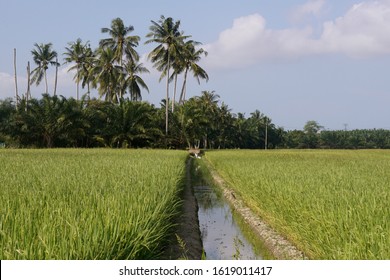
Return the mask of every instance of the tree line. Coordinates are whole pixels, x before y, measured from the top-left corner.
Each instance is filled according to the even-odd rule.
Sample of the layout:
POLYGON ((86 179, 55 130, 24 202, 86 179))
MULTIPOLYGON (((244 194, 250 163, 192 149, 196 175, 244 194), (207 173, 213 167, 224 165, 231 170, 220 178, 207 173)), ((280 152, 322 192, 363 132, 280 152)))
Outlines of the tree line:
POLYGON ((79 147, 90 148, 95 147, 132 148, 167 148, 182 149, 193 147, 212 149, 251 149, 296 148, 349 149, 390 148, 390 131, 382 129, 342 130, 323 130, 315 121, 308 121, 302 130, 293 130, 287 131, 273 123, 270 118, 257 110, 253 112, 247 117, 242 113, 234 114, 215 92, 205 91, 201 95, 192 97, 182 104, 177 104, 175 111, 169 110, 169 135, 165 134, 165 115, 166 103, 163 99, 160 109, 145 101, 134 101, 128 98, 117 104, 104 100, 83 98, 79 100, 45 94, 39 99, 22 100, 16 110, 13 99, 0 100, 0 144, 10 147, 34 147, 38 148, 69 147, 79 147))
POLYGON ((331 130, 324 130, 324 128, 315 121, 308 121, 302 130, 293 130, 284 132, 283 141, 283 147, 288 148, 307 148, 314 149, 318 148, 327 149, 390 149, 390 130, 380 129, 331 130))
POLYGON ((80 100, 45 94, 39 99, 22 100, 16 110, 13 99, 0 100, 0 141, 11 147, 87 147, 110 147, 119 148, 128 147, 141 148, 145 147, 154 148, 169 148, 182 149, 192 147, 196 147, 212 149, 223 148, 264 148, 267 134, 268 148, 278 147, 282 141, 282 130, 274 125, 269 118, 257 110, 246 118, 243 113, 233 114, 228 106, 220 101, 219 97, 215 92, 203 91, 200 96, 191 97, 186 102, 177 105, 175 111, 169 110, 169 135, 165 134, 165 108, 173 105, 162 100, 160 109, 145 101, 135 101, 128 98, 123 100, 118 104, 103 100, 84 98, 80 100))

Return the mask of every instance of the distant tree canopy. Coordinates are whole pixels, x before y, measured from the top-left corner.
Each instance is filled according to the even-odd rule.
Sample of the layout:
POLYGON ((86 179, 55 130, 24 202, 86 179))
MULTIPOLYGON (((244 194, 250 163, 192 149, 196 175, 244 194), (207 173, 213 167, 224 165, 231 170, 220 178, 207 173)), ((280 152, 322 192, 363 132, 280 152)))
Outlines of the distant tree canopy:
MULTIPOLYGON (((213 92, 205 91, 199 96, 192 97, 182 104, 177 104, 175 112, 169 111, 171 121, 169 125, 170 135, 165 135, 165 105, 170 106, 163 101, 160 109, 146 102, 123 99, 119 104, 101 100, 85 98, 79 101, 61 96, 51 96, 45 93, 41 99, 22 100, 19 106, 16 110, 11 99, 0 101, 0 141, 11 147, 108 147, 122 148, 127 147, 135 147, 186 148, 196 146, 203 148, 264 148, 265 138, 265 124, 269 119, 258 111, 254 112, 249 118, 245 118, 243 114, 233 114, 227 105, 219 101, 219 96, 213 92)), ((276 128, 274 124, 268 121, 268 139, 269 147, 279 147, 282 143, 283 130, 276 128)))
POLYGON ((349 131, 345 130, 321 130, 324 128, 314 121, 308 121, 302 130, 296 130, 285 132, 283 134, 283 146, 286 148, 311 148, 334 149, 370 149, 374 148, 381 149, 390 149, 390 130, 378 129, 358 129, 349 131))
POLYGON ((174 112, 170 111, 169 135, 165 135, 165 100, 161 103, 161 108, 157 108, 148 102, 134 101, 129 98, 123 100, 118 104, 106 101, 85 98, 79 101, 61 96, 51 96, 45 93, 41 99, 22 100, 16 110, 12 99, 0 100, 0 143, 5 143, 6 147, 25 147, 42 148, 65 147, 82 147, 143 148, 141 147, 183 149, 191 147, 197 147, 211 149, 227 148, 238 149, 264 149, 267 136, 268 148, 296 148, 351 149, 390 148, 390 131, 381 129, 345 131, 312 130, 306 127, 302 130, 286 131, 272 123, 269 118, 257 110, 253 112, 247 117, 242 113, 233 114, 228 106, 219 100, 219 96, 213 92, 205 91, 199 96, 192 97, 182 104, 177 104, 174 112))

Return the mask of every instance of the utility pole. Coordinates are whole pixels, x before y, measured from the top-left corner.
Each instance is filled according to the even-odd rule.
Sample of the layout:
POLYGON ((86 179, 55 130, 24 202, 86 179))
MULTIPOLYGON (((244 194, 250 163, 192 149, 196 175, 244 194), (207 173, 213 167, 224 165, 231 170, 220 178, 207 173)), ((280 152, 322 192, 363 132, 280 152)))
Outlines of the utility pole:
POLYGON ((26 110, 25 108, 26 112, 28 107, 28 102, 31 97, 30 86, 30 73, 31 75, 30 67, 30 63, 28 60, 27 67, 27 84, 26 101, 26 110))
POLYGON ((56 96, 57 84, 58 68, 58 59, 56 56, 56 66, 55 79, 54 92, 54 96, 56 96))
POLYGON ((265 138, 265 150, 267 150, 267 148, 268 142, 267 144, 268 140, 268 123, 266 123, 265 138))
POLYGON ((344 125, 344 130, 347 131, 348 125, 347 123, 342 124, 344 125))
POLYGON ((269 120, 266 116, 264 119, 265 123, 265 150, 267 150, 268 146, 268 124, 269 120))
POLYGON ((15 107, 17 110, 19 99, 18 90, 17 79, 16 62, 16 48, 14 48, 14 71, 15 87, 15 107))

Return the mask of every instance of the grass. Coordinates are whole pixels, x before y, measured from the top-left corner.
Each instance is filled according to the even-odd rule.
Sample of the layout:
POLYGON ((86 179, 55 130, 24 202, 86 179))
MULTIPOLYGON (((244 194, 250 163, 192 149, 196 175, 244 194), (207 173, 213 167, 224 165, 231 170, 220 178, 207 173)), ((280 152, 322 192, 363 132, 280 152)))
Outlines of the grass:
POLYGON ((377 150, 349 151, 324 150, 318 151, 292 151, 211 151, 206 154, 207 158, 221 175, 243 198, 263 219, 293 242, 312 259, 390 259, 390 151, 377 150))
POLYGON ((180 201, 179 194, 184 173, 186 153, 178 151, 144 150, 60 150, 0 150, 0 206, 0 259, 156 259, 163 251, 165 242, 173 226, 172 219, 177 213, 180 201))

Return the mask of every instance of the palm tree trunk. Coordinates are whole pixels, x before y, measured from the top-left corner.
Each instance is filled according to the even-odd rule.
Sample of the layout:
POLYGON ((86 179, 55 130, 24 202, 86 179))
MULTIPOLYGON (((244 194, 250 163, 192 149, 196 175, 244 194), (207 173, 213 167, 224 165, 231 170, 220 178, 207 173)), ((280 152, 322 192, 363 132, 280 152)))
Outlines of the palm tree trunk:
POLYGON ((174 112, 175 102, 176 97, 177 83, 177 76, 179 75, 175 74, 175 80, 174 87, 174 91, 172 103, 172 112, 174 112))
POLYGON ((48 89, 47 76, 46 70, 44 70, 45 85, 45 93, 48 93, 48 89))
POLYGON ((186 84, 188 71, 188 69, 187 67, 184 75, 184 77, 183 84, 180 97, 179 102, 180 103, 184 103, 185 97, 186 84))
POLYGON ((79 73, 79 69, 77 66, 77 84, 76 99, 78 102, 79 98, 79 85, 80 81, 79 78, 80 80, 79 73))
POLYGON ((29 98, 31 97, 30 88, 30 63, 28 60, 27 69, 27 84, 26 101, 26 109, 25 109, 27 112, 29 98))
POLYGON ((19 100, 18 89, 17 79, 16 62, 16 48, 14 48, 14 71, 15 87, 15 107, 17 110, 19 100))
POLYGON ((266 122, 265 135, 265 150, 267 150, 268 146, 267 148, 268 144, 268 122, 266 122))
POLYGON ((169 113, 168 115, 169 99, 169 79, 170 61, 170 54, 168 50, 168 57, 167 74, 166 91, 166 113, 165 111, 166 117, 166 135, 168 135, 168 119, 169 113))
POLYGON ((56 67, 55 80, 54 91, 54 95, 56 95, 57 83, 58 69, 58 58, 56 58, 56 67))
POLYGON ((76 99, 78 102, 79 98, 79 81, 77 81, 77 88, 76 99))

